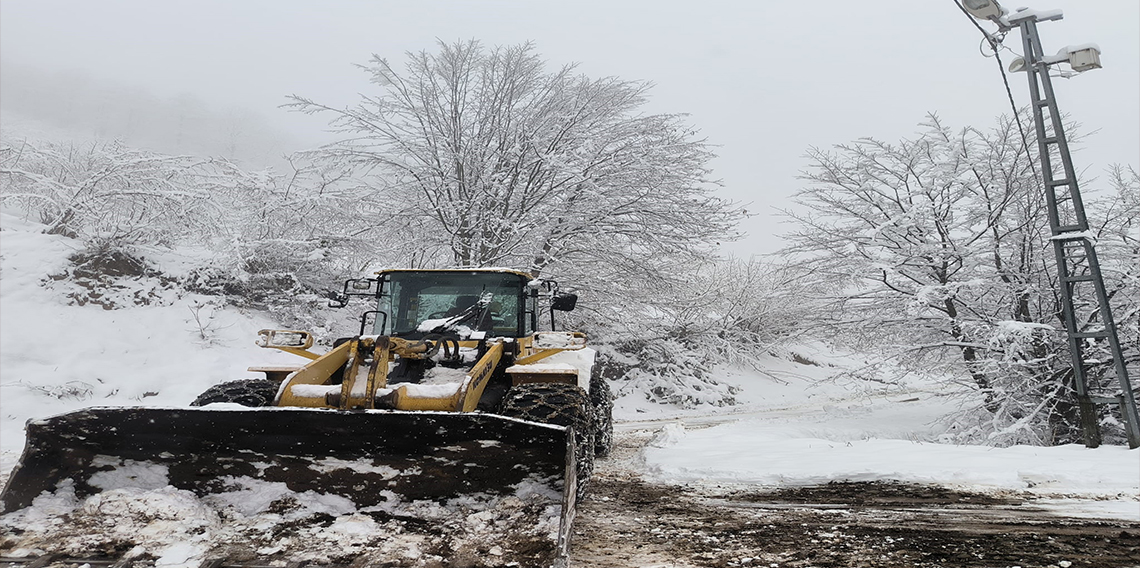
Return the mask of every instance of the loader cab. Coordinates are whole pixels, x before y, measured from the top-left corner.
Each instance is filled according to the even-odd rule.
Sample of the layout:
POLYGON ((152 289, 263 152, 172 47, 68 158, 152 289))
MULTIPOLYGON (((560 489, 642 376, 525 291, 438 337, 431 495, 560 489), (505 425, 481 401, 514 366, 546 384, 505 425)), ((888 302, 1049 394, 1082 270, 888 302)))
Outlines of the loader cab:
POLYGON ((537 290, 527 284, 532 278, 526 273, 502 270, 391 270, 378 273, 379 293, 373 334, 418 339, 432 333, 432 325, 453 321, 447 332, 461 335, 472 332, 483 332, 485 337, 523 337, 535 331, 537 290), (455 318, 464 318, 456 323, 455 318))

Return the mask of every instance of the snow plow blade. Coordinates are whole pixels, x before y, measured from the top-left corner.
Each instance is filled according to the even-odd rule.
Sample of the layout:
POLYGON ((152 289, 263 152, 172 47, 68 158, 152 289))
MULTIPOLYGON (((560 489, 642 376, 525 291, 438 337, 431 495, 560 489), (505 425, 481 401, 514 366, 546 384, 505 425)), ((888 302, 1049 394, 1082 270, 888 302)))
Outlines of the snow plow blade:
POLYGON ((205 408, 93 408, 28 422, 26 450, 0 495, 4 514, 24 509, 45 492, 73 491, 77 500, 106 491, 128 488, 154 490, 169 486, 207 498, 267 484, 283 484, 294 494, 337 496, 351 501, 356 513, 405 518, 399 504, 424 503, 435 506, 450 502, 466 505, 474 494, 487 501, 514 497, 515 504, 524 498, 544 512, 544 538, 551 565, 564 565, 574 507, 574 441, 567 428, 478 413, 319 410, 283 408, 243 409, 205 408))

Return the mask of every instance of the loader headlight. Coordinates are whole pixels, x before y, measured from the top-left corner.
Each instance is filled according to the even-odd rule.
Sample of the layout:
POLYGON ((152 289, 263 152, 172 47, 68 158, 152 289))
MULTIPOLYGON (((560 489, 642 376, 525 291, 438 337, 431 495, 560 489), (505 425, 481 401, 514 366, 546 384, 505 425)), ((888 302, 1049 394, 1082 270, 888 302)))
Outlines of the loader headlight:
POLYGON ((291 330, 275 330, 263 329, 258 332, 259 336, 256 342, 257 345, 264 348, 286 348, 307 349, 313 345, 313 338, 311 334, 305 331, 291 330))

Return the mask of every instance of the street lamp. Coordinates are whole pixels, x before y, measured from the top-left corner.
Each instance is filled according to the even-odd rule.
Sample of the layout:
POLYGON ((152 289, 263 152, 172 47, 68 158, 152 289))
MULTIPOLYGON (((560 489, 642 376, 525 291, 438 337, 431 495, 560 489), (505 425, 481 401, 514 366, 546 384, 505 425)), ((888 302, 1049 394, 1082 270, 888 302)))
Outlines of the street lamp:
POLYGON ((975 18, 994 22, 1002 33, 997 36, 986 34, 995 51, 1006 31, 1020 28, 1025 54, 1010 64, 1009 70, 1027 72, 1044 188, 1062 301, 1062 314, 1067 333, 1072 364, 1074 388, 1080 412, 1082 434, 1087 447, 1098 447, 1101 442, 1097 404, 1118 404, 1122 415, 1129 447, 1140 448, 1140 415, 1132 389, 1091 234, 1049 72, 1049 65, 1067 63, 1077 72, 1100 68, 1100 49, 1094 44, 1064 47, 1053 56, 1044 55, 1037 29, 1037 22, 1061 20, 1064 14, 1059 10, 1040 11, 1022 8, 1010 14, 994 0, 962 0, 964 9, 975 18), (1087 374, 1096 359, 1085 352, 1099 344, 1109 347, 1119 388, 1118 394, 1110 397, 1091 392, 1087 374), (1096 325, 1079 326, 1075 300, 1078 296, 1086 300, 1095 295, 1096 307, 1089 320, 1096 325), (1092 285, 1092 295, 1078 288, 1092 285), (1059 158, 1061 168, 1055 168, 1053 158, 1059 158))
POLYGON ((963 0, 963 4, 965 8, 973 17, 983 20, 996 20, 1004 15, 1003 10, 996 2, 989 0, 963 0))

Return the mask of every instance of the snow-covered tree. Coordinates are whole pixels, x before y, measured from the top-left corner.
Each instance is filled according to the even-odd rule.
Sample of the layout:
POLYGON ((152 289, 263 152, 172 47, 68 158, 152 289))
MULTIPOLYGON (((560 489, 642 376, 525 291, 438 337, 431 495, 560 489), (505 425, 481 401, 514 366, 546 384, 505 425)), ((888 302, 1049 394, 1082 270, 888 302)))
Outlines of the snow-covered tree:
POLYGON ((208 188, 202 181, 214 175, 218 163, 186 156, 170 156, 132 149, 117 141, 64 144, 23 140, 4 140, 0 147, 0 199, 6 207, 20 209, 37 215, 49 232, 112 242, 135 243, 169 243, 201 229, 202 224, 216 217, 208 188))
POLYGON ((586 310, 591 314, 583 328, 591 330, 600 327, 596 322, 607 322, 600 335, 608 339, 603 364, 622 369, 630 381, 619 388, 643 392, 649 400, 686 406, 701 404, 723 405, 734 403, 736 389, 717 381, 717 367, 726 364, 755 368, 767 355, 786 355, 785 344, 805 331, 802 323, 814 308, 810 299, 817 283, 803 277, 798 268, 753 258, 747 261, 736 259, 714 259, 677 268, 685 283, 667 288, 649 281, 628 291, 638 302, 614 300, 586 310))
POLYGON ((1117 165, 1109 169, 1108 176, 1111 194, 1093 202, 1090 208, 1096 221, 1097 247, 1106 288, 1112 296, 1113 310, 1129 373, 1134 386, 1140 381, 1140 207, 1140 174, 1134 168, 1117 165))
MULTIPOLYGON (((1042 191, 1032 164, 1034 140, 1023 141, 1013 117, 1002 117, 991 130, 968 128, 953 132, 932 115, 916 138, 891 144, 865 138, 829 151, 811 149, 812 166, 804 176, 809 185, 796 196, 797 208, 786 213, 800 228, 788 236, 792 244, 785 252, 796 257, 802 266, 840 286, 834 297, 830 323, 846 337, 896 353, 899 363, 915 371, 960 373, 980 396, 984 419, 960 426, 966 437, 999 443, 1022 442, 1052 443, 1073 441, 1077 435, 1069 360, 1042 191)), ((1138 211, 1122 194, 1088 200, 1099 213, 1098 236, 1121 239, 1138 211)), ((1136 295, 1135 281, 1115 277, 1108 282, 1115 295, 1136 295)), ((1122 266, 1117 247, 1106 247, 1102 253, 1110 266, 1122 266)))
POLYGON ((597 282, 621 277, 669 279, 671 266, 706 256, 717 241, 730 238, 741 212, 714 195, 707 164, 714 154, 681 115, 643 113, 650 84, 608 77, 594 80, 578 73, 573 65, 550 72, 531 44, 488 49, 475 41, 439 45, 438 53, 409 53, 404 71, 377 55, 365 68, 380 91, 350 108, 333 108, 303 97, 294 97, 293 108, 308 113, 325 113, 343 139, 320 150, 317 156, 352 169, 369 181, 368 199, 377 204, 376 228, 387 238, 398 239, 405 247, 403 262, 427 265, 510 266, 537 273, 594 277, 597 282))

